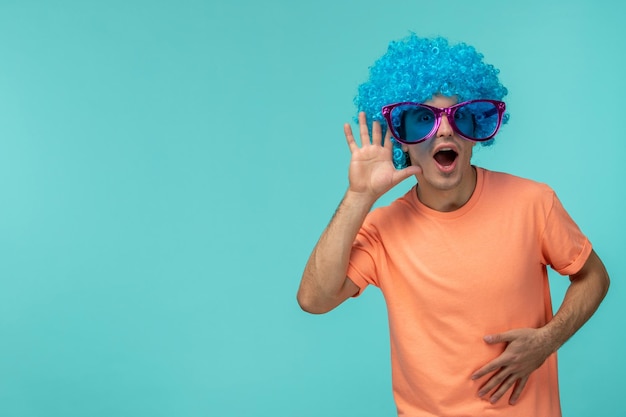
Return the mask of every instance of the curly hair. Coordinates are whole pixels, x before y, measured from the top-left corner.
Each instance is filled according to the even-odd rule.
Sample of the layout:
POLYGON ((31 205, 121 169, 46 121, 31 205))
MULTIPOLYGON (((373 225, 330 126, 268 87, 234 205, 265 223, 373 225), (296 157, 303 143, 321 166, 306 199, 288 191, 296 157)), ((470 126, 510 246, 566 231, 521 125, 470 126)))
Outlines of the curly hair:
MULTIPOLYGON (((384 105, 405 101, 422 102, 428 101, 435 95, 456 96, 459 102, 475 99, 486 99, 501 100, 507 94, 507 90, 498 79, 499 70, 493 66, 483 62, 483 55, 473 47, 463 43, 452 45, 443 37, 429 38, 421 38, 412 32, 407 38, 390 42, 387 52, 370 67, 369 79, 358 87, 358 93, 354 100, 359 112, 366 112, 370 131, 372 121, 379 121, 385 134, 386 126, 381 110, 384 105)), ((396 168, 404 168, 407 164, 401 145, 392 138, 394 148, 393 157, 396 168)), ((492 139, 481 144, 486 147, 494 143, 492 139)), ((502 123, 507 123, 509 117, 506 113, 502 123)))

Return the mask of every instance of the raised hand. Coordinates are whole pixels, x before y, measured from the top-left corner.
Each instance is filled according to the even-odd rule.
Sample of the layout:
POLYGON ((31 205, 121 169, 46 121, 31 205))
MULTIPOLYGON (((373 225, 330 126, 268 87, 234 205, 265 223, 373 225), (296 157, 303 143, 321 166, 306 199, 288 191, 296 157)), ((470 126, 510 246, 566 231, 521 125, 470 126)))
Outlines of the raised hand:
POLYGON ((486 397, 490 392, 489 402, 496 403, 509 389, 513 388, 509 401, 510 404, 515 404, 519 398, 526 384, 531 373, 541 366, 550 354, 555 350, 549 338, 543 329, 534 329, 527 328, 513 330, 499 334, 485 336, 484 339, 487 344, 508 343, 503 353, 474 373, 471 379, 478 379, 488 374, 492 374, 482 386, 478 393, 479 397, 486 397))
POLYGON ((413 166, 398 170, 394 167, 392 159, 392 146, 389 128, 383 142, 381 125, 377 120, 373 122, 371 142, 369 134, 365 112, 361 112, 358 117, 361 146, 359 147, 355 140, 349 123, 344 125, 344 131, 351 154, 349 173, 349 191, 365 195, 374 201, 406 178, 421 173, 421 168, 413 166))

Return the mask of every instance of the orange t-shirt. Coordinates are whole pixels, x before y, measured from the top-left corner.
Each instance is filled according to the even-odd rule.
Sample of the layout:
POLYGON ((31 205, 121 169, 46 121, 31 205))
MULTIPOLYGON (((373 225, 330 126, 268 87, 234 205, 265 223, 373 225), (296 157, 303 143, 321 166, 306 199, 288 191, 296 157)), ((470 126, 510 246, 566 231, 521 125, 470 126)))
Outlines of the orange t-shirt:
POLYGON ((476 393, 489 376, 473 382, 470 375, 503 352, 504 344, 487 345, 482 336, 520 328, 538 328, 550 321, 553 316, 546 265, 564 275, 574 274, 582 268, 591 251, 591 245, 564 209, 553 191, 546 185, 509 175, 477 168, 477 185, 469 201, 454 212, 438 212, 427 207, 418 200, 415 188, 389 206, 373 210, 366 219, 353 245, 347 276, 362 290, 369 284, 380 287, 387 304, 390 329, 393 390, 399 416, 432 416, 486 416, 555 417, 561 415, 558 386, 556 354, 551 355, 542 366, 532 373, 518 403, 512 406, 507 403, 511 390, 495 404, 479 398, 476 393))

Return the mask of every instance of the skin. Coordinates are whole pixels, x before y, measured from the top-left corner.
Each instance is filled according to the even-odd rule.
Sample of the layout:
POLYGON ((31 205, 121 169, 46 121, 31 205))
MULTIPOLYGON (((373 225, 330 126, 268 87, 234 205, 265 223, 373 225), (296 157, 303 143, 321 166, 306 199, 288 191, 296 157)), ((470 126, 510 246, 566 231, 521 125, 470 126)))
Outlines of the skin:
MULTIPOLYGON (((465 204, 471 196, 476 184, 476 173, 471 164, 471 159, 475 143, 461 138, 452 130, 447 118, 444 116, 434 137, 414 145, 403 145, 403 151, 409 153, 412 165, 421 168, 421 173, 416 174, 418 182, 418 196, 421 202, 433 209, 446 212, 456 210, 465 204), (454 168, 448 172, 442 172, 433 158, 435 151, 443 147, 451 147, 458 153, 454 168)), ((424 103, 439 108, 447 108, 457 103, 457 98, 451 97, 436 96, 424 103)))
POLYGON ((331 221, 322 234, 311 255, 304 270, 297 298, 302 309, 313 314, 320 314, 328 312, 347 299, 357 293, 359 289, 346 275, 352 244, 366 216, 375 202, 386 192, 405 179, 421 173, 421 168, 413 166, 397 171, 392 162, 392 147, 389 133, 383 143, 380 123, 373 123, 371 144, 365 114, 361 113, 359 117, 359 130, 362 146, 358 147, 349 124, 344 124, 344 133, 351 152, 351 158, 349 170, 349 186, 331 221))
MULTIPOLYGON (((409 153, 412 165, 402 170, 395 169, 392 162, 392 149, 390 137, 382 138, 380 124, 374 122, 370 141, 365 114, 361 113, 359 119, 360 148, 356 142, 349 124, 344 125, 344 131, 351 154, 349 173, 349 186, 332 220, 322 234, 305 267, 297 297, 302 310, 316 314, 328 312, 358 292, 359 288, 346 276, 352 244, 367 214, 377 199, 404 179, 414 176, 418 179, 418 197, 422 203, 438 211, 453 211, 463 206, 470 199, 476 184, 476 173, 470 162, 474 143, 456 136, 444 115, 436 134, 431 138, 418 144, 403 146, 403 150, 409 153), (442 148, 454 148, 458 155, 453 166, 442 169, 433 158, 434 152, 442 148)), ((477 370, 470 378, 475 379, 486 378, 476 395, 495 404, 510 391, 509 404, 515 404, 520 397, 531 373, 535 370, 591 317, 606 294, 609 286, 608 274, 600 258, 593 250, 580 272, 570 276, 570 284, 561 306, 551 321, 539 329, 513 329, 503 333, 483 336, 486 344, 506 344, 501 354, 477 370)), ((456 97, 435 96, 425 104, 443 108, 456 104, 456 97)))

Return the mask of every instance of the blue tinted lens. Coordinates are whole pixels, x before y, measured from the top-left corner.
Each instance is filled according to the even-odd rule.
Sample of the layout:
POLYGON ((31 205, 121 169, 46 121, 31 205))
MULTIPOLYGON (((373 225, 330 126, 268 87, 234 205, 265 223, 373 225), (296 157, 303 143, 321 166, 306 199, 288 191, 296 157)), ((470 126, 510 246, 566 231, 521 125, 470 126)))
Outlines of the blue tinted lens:
POLYGON ((432 131, 436 121, 436 117, 432 110, 415 104, 408 104, 395 107, 391 112, 392 125, 393 133, 402 140, 409 143, 419 142, 428 136, 432 131))
POLYGON ((485 139, 494 134, 498 125, 499 116, 497 106, 490 102, 482 101, 465 104, 457 109, 454 116, 454 121, 459 131, 468 138, 479 140, 485 139))

